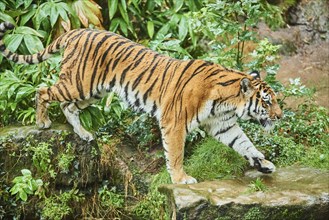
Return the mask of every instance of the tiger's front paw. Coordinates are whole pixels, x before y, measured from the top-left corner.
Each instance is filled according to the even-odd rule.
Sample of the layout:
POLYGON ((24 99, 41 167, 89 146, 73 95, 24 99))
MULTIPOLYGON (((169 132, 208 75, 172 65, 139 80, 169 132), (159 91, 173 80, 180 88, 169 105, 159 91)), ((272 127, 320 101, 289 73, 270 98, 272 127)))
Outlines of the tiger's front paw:
POLYGON ((197 183, 197 180, 191 176, 188 175, 184 173, 180 175, 175 176, 177 177, 172 177, 172 182, 175 184, 190 184, 197 183))
POLYGON ((74 127, 74 129, 73 129, 76 134, 78 134, 79 137, 85 141, 90 142, 93 140, 94 140, 94 138, 92 134, 84 129, 82 126, 78 126, 80 127, 74 127))
POLYGON ((266 173, 266 174, 275 172, 275 165, 271 162, 265 159, 255 158, 253 158, 254 162, 254 166, 259 172, 266 173))
POLYGON ((39 129, 45 129, 50 128, 52 122, 48 119, 40 120, 38 120, 38 118, 36 123, 39 129))

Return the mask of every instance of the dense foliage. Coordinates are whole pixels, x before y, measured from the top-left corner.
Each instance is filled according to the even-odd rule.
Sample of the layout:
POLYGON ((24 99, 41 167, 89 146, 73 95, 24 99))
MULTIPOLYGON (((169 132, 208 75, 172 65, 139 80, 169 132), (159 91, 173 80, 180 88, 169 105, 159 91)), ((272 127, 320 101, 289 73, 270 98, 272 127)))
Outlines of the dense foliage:
MULTIPOLYGON (((266 39, 258 39, 256 32, 257 23, 264 21, 273 28, 284 24, 281 11, 295 1, 283 1, 281 8, 261 0, 241 0, 237 1, 211 0, 118 0, 100 1, 72 0, 68 1, 56 0, 5 0, 0 2, 0 21, 9 21, 17 26, 13 31, 5 35, 4 41, 9 50, 23 54, 31 54, 44 48, 63 32, 76 28, 85 27, 114 31, 157 51, 181 59, 199 58, 215 62, 229 67, 246 71, 257 69, 265 73, 267 81, 282 95, 281 104, 285 106, 285 97, 305 97, 310 102, 299 106, 296 110, 285 109, 285 118, 270 135, 266 134, 256 124, 244 123, 242 125, 255 145, 261 149, 269 158, 279 166, 285 166, 298 163, 325 169, 329 168, 329 139, 328 132, 329 122, 327 109, 312 104, 310 96, 312 91, 300 85, 299 80, 292 80, 290 85, 285 87, 274 78, 279 67, 276 62, 280 45, 274 45, 266 39)), ((35 145, 27 146, 26 151, 32 158, 35 173, 25 169, 15 178, 10 186, 0 180, 0 196, 7 206, 0 205, 0 218, 5 215, 4 210, 9 206, 11 216, 19 216, 16 206, 24 206, 25 202, 33 196, 39 198, 42 209, 37 215, 47 219, 60 219, 72 213, 71 204, 76 203, 80 204, 84 197, 75 187, 65 192, 51 194, 49 183, 55 179, 57 172, 67 172, 75 157, 70 147, 56 159, 58 166, 52 167, 49 161, 52 154, 48 143, 40 143, 35 145)), ((16 123, 29 124, 35 123, 34 95, 37 88, 52 84, 57 80, 60 67, 61 55, 56 56, 38 65, 22 66, 8 61, 0 55, 0 127, 16 123)), ((154 121, 146 115, 133 113, 113 94, 109 94, 98 103, 84 110, 80 116, 84 126, 97 132, 100 144, 109 145, 106 135, 116 138, 118 142, 136 146, 138 150, 147 152, 150 146, 159 145, 159 132, 154 121)), ((188 137, 187 170, 200 180, 227 178, 242 174, 246 167, 246 162, 233 151, 208 137, 200 143, 200 137, 205 135, 201 128, 188 137)), ((164 170, 154 177, 148 192, 127 212, 140 219, 164 219, 168 217, 163 206, 165 198, 156 190, 158 185, 168 181, 168 175, 164 170)), ((89 216, 94 218, 119 217, 123 215, 124 203, 123 192, 117 190, 106 183, 100 186, 96 196, 99 211, 89 216), (110 209, 110 213, 102 212, 110 209)), ((51 103, 50 116, 52 120, 61 122, 65 120, 57 103, 51 103)), ((0 141, 0 154, 3 149, 0 141)), ((6 174, 1 171, 0 177, 6 174)))

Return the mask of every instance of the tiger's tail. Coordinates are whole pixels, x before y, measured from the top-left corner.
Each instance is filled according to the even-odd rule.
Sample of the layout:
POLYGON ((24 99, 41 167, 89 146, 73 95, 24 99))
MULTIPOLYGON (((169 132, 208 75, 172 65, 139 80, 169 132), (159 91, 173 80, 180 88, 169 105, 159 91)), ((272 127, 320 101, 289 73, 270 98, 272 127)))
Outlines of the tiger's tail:
POLYGON ((0 25, 0 53, 8 59, 16 63, 21 64, 36 64, 41 62, 47 59, 53 55, 51 54, 57 53, 61 48, 65 47, 66 42, 61 42, 62 37, 60 37, 43 50, 35 54, 29 55, 21 55, 14 53, 7 49, 2 39, 6 31, 14 29, 14 25, 8 22, 2 22, 0 25))

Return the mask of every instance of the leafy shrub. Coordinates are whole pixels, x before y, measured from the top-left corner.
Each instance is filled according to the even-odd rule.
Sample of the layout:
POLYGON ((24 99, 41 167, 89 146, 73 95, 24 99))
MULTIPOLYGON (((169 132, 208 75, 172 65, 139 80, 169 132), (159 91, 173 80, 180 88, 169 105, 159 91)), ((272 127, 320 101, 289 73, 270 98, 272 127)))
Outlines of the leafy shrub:
POLYGON ((118 194, 116 191, 115 187, 110 189, 108 189, 107 185, 104 185, 103 187, 98 190, 98 194, 100 202, 101 205, 109 209, 116 209, 123 208, 124 202, 122 195, 118 194))
POLYGON ((67 192, 61 192, 59 195, 53 194, 49 197, 46 197, 42 206, 41 217, 44 218, 49 219, 60 220, 72 214, 72 207, 69 205, 73 202, 78 202, 83 200, 85 198, 80 194, 79 194, 78 190, 74 188, 67 192))
POLYGON ((297 143, 301 143, 306 145, 315 147, 318 146, 329 146, 329 112, 326 108, 319 106, 310 103, 299 105, 296 111, 286 111, 284 120, 282 120, 280 130, 284 135, 288 135, 294 138, 297 143))
POLYGON ((190 13, 191 25, 193 30, 198 38, 205 40, 207 44, 206 48, 211 48, 211 50, 204 50, 205 53, 201 56, 202 58, 230 67, 241 69, 245 68, 245 62, 246 58, 245 51, 245 46, 248 41, 257 42, 256 33, 252 28, 256 26, 260 21, 265 20, 270 26, 282 25, 283 21, 278 7, 270 5, 267 2, 254 0, 234 1, 227 1, 217 0, 217 1, 206 4, 199 11, 190 13))
POLYGON ((25 202, 27 201, 28 197, 28 195, 34 195, 37 190, 43 185, 43 181, 40 179, 34 179, 30 170, 24 169, 21 170, 22 176, 18 176, 14 178, 13 182, 14 184, 12 188, 10 189, 11 195, 16 195, 16 199, 20 199, 25 202))
POLYGON ((133 209, 133 213, 135 214, 138 219, 169 219, 168 213, 166 209, 167 206, 165 205, 167 201, 166 196, 162 194, 158 191, 158 187, 162 184, 166 184, 170 183, 170 177, 167 171, 168 170, 163 169, 162 171, 155 175, 152 179, 151 185, 150 185, 148 194, 141 199, 138 203, 133 209))

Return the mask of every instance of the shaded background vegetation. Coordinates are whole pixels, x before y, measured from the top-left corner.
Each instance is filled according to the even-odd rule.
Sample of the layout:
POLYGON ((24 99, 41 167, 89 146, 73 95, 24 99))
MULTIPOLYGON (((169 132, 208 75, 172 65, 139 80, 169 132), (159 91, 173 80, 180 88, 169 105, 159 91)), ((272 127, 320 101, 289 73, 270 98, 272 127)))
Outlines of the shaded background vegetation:
MULTIPOLYGON (((285 25, 285 14, 290 6, 296 4, 295 0, 270 1, 260 0, 233 0, 229 1, 215 0, 131 0, 88 1, 76 0, 72 1, 50 0, 2 0, 0 4, 0 21, 9 21, 17 26, 12 32, 5 35, 4 42, 11 51, 23 54, 31 54, 43 49, 61 34, 75 28, 90 28, 110 30, 159 52, 180 59, 203 59, 244 71, 258 69, 280 96, 280 102, 285 111, 285 118, 270 135, 263 132, 259 126, 252 123, 242 123, 243 128, 255 145, 265 153, 267 157, 279 166, 288 166, 296 163, 324 169, 329 168, 328 110, 312 102, 312 90, 301 85, 298 79, 291 80, 291 84, 285 86, 276 80, 280 45, 274 45, 267 39, 260 39, 256 33, 258 22, 265 22, 272 28, 278 28, 285 25), (304 98, 305 102, 295 109, 287 109, 285 101, 287 97, 304 98)), ((71 204, 83 201, 85 197, 75 186, 64 192, 53 192, 54 188, 50 183, 55 176, 54 172, 72 165, 74 159, 69 147, 63 153, 57 169, 49 169, 50 164, 49 159, 51 143, 39 144, 34 143, 26 152, 37 161, 35 174, 25 169, 9 184, 2 178, 0 182, 0 194, 2 199, 0 205, 0 217, 5 215, 6 209, 11 209, 12 216, 21 216, 22 210, 15 207, 22 207, 30 197, 39 200, 41 211, 35 214, 50 219, 60 219, 73 213, 71 204), (40 188, 46 192, 40 195, 40 188), (63 207, 57 210, 50 207, 63 207)), ((133 113, 113 94, 109 94, 98 103, 85 109, 80 116, 83 125, 88 129, 96 132, 100 146, 127 144, 146 154, 161 144, 156 123, 146 115, 133 113)), ((34 124, 35 120, 34 96, 37 88, 52 84, 57 80, 60 67, 61 55, 56 56, 40 64, 27 66, 15 64, 0 56, 0 127, 15 124, 34 124)), ((242 175, 247 168, 246 162, 230 149, 206 136, 201 128, 192 133, 187 139, 186 162, 186 169, 200 181, 205 180, 227 178, 242 175)), ((164 209, 164 197, 159 194, 156 189, 159 184, 169 181, 163 163, 156 171, 157 175, 149 174, 149 189, 127 208, 123 191, 110 184, 102 184, 95 193, 95 199, 108 213, 95 212, 90 217, 112 217, 150 219, 167 219, 164 209)), ((50 118, 57 122, 66 122, 58 103, 51 103, 50 118)), ((3 144, 8 137, 0 137, 0 152, 6 148, 3 144)), ((6 171, 2 169, 0 175, 7 176, 6 171)), ((154 156, 160 158, 164 157, 161 153, 154 156)))

